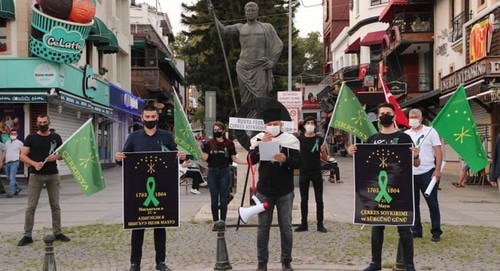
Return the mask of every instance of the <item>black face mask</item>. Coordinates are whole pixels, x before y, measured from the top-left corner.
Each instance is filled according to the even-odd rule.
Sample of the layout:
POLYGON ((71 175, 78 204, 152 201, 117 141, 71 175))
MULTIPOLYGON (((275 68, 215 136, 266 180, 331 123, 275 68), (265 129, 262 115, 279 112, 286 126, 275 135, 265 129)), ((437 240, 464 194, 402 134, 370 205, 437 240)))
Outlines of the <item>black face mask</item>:
POLYGON ((151 129, 152 129, 157 126, 158 121, 156 120, 152 121, 143 121, 143 124, 146 128, 151 129))
POLYGON ((393 117, 395 116, 387 114, 384 114, 379 117, 380 123, 382 126, 386 127, 390 127, 393 123, 393 117))
POLYGON ((223 136, 223 132, 221 131, 215 131, 213 132, 214 136, 214 137, 219 138, 223 136))
POLYGON ((47 132, 49 129, 49 125, 47 124, 43 125, 38 125, 38 130, 42 132, 47 132))

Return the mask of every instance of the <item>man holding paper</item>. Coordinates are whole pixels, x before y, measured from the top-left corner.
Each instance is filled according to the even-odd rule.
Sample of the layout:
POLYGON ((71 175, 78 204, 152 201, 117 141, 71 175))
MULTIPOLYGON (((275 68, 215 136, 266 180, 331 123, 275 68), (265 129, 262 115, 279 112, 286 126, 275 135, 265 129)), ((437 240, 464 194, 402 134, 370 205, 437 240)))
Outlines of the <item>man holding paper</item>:
POLYGON ((405 131, 406 134, 410 135, 415 144, 420 150, 420 167, 413 167, 414 179, 415 207, 415 223, 412 229, 413 236, 417 238, 423 237, 420 210, 419 206, 420 202, 420 192, 424 193, 431 181, 434 176, 438 182, 428 197, 424 197, 427 203, 430 212, 432 241, 436 242, 440 241, 440 236, 442 233, 440 222, 440 212, 438 198, 438 186, 441 175, 441 166, 443 158, 441 143, 438 133, 431 127, 426 126, 422 124, 423 119, 422 112, 418 109, 412 109, 409 113, 409 122, 412 128, 405 131))
POLYGON ((259 170, 259 178, 256 190, 256 196, 260 201, 269 203, 269 209, 258 214, 258 218, 259 224, 257 238, 258 264, 257 271, 267 271, 267 264, 269 256, 269 252, 268 248, 270 228, 272 223, 274 207, 276 206, 278 215, 278 221, 281 237, 281 256, 282 270, 287 271, 292 271, 291 263, 292 259, 293 234, 292 229, 292 209, 294 197, 294 187, 293 178, 294 170, 300 168, 300 144, 298 139, 294 136, 281 130, 282 123, 279 109, 269 109, 259 114, 264 121, 266 130, 258 134, 251 139, 251 143, 249 157, 249 165, 260 163, 259 170), (275 150, 273 156, 265 158, 269 152, 269 148, 275 150))

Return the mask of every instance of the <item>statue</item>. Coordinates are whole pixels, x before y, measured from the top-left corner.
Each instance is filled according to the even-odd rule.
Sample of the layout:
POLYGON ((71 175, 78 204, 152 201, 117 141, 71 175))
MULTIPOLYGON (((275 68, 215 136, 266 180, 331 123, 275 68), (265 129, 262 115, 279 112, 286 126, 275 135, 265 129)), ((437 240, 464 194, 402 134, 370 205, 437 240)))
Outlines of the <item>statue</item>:
MULTIPOLYGON (((258 14, 258 5, 254 2, 248 2, 245 6, 245 14, 247 21, 245 24, 241 23, 225 26, 214 16, 216 25, 222 32, 234 34, 238 33, 241 47, 240 57, 236 65, 236 69, 242 104, 256 97, 267 97, 272 89, 273 79, 272 69, 278 60, 282 50, 283 44, 272 25, 268 23, 263 23, 257 20, 258 14)), ((213 5, 209 3, 209 10, 212 14, 214 10, 213 5)))

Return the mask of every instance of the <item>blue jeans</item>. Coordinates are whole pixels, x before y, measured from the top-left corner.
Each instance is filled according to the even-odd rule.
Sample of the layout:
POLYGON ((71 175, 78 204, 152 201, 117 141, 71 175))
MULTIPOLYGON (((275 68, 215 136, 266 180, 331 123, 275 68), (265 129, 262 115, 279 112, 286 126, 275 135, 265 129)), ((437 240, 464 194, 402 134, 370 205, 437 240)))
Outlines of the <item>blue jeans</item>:
POLYGON ((211 210, 214 223, 219 220, 226 220, 227 213, 228 197, 230 182, 230 171, 229 167, 219 168, 209 168, 207 178, 208 185, 211 197, 211 210), (219 215, 219 208, 220 210, 220 218, 219 215))
POLYGON ((5 164, 5 170, 7 179, 9 182, 9 187, 7 191, 7 194, 12 195, 14 195, 17 189, 21 188, 19 184, 16 180, 16 175, 19 165, 19 161, 14 161, 16 162, 9 162, 5 164))
POLYGON ((261 202, 268 202, 270 207, 269 209, 263 212, 259 213, 258 218, 259 223, 257 237, 258 262, 267 264, 269 256, 268 244, 269 242, 270 228, 272 223, 274 207, 277 206, 278 222, 280 230, 281 246, 281 263, 290 263, 292 260, 293 235, 292 230, 292 210, 294 197, 294 193, 293 191, 281 197, 269 197, 257 192, 256 195, 261 202))
MULTIPOLYGON (((420 191, 424 193, 428 186, 432 178, 432 174, 435 169, 431 169, 431 170, 423 174, 414 176, 415 207, 415 223, 412 230, 415 235, 422 236, 422 229, 420 209, 420 191)), ((433 189, 429 197, 424 197, 428 206, 430 214, 431 222, 431 234, 439 236, 442 234, 441 225, 440 212, 438 198, 438 184, 433 189)))

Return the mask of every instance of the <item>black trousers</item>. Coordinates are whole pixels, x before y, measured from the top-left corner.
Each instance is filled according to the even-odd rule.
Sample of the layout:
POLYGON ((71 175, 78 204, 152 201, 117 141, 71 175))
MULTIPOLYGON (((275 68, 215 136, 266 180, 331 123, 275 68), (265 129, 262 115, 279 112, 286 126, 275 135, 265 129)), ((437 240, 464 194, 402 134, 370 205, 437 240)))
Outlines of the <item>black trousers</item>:
MULTIPOLYGON (((413 235, 411 231, 411 226, 399 226, 397 227, 399 235, 398 254, 403 256, 405 267, 413 266, 414 247, 413 242, 413 235)), ((384 234, 385 226, 373 226, 372 229, 371 243, 372 253, 372 261, 378 265, 382 265, 382 250, 384 238, 384 234)))
MULTIPOLYGON (((144 228, 139 230, 132 230, 131 239, 131 257, 130 259, 131 263, 135 263, 139 265, 141 264, 142 252, 142 248, 144 236, 144 228)), ((155 228, 154 231, 154 239, 156 255, 155 260, 156 264, 163 262, 165 262, 166 254, 166 230, 163 228, 155 228)))
POLYGON ((315 196, 316 204, 317 222, 321 225, 323 224, 324 216, 323 190, 323 180, 320 172, 308 173, 310 172, 305 172, 300 175, 299 182, 299 186, 301 198, 301 224, 307 226, 308 207, 309 193, 309 185, 312 181, 315 196))

